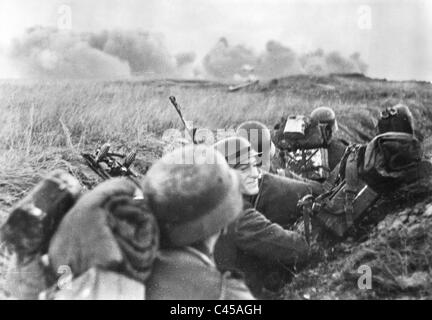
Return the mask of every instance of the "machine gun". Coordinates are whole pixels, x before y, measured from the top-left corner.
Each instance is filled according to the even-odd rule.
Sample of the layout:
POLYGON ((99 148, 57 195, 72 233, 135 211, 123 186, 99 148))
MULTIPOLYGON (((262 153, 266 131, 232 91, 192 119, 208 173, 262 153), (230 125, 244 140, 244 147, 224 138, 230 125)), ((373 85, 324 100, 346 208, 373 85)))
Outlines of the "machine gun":
MULTIPOLYGON (((93 153, 82 153, 81 155, 89 167, 100 177, 104 180, 114 177, 126 177, 130 179, 139 186, 139 180, 138 182, 139 175, 132 170, 131 166, 136 158, 136 151, 132 151, 127 154, 123 154, 114 152, 110 152, 111 145, 109 143, 105 143, 93 153)), ((195 130, 190 128, 183 116, 180 105, 177 102, 175 96, 170 96, 169 99, 172 104, 175 108, 184 126, 188 133, 192 138, 195 144, 194 136, 195 130)))
MULTIPOLYGON (((38 183, 31 192, 14 206, 7 220, 0 228, 0 243, 5 244, 5 248, 16 252, 19 264, 25 264, 37 256, 47 252, 50 240, 61 220, 84 192, 83 185, 73 176, 66 171, 55 170, 38 183)), ((122 154, 109 152, 110 144, 106 143, 93 154, 89 153, 81 153, 88 166, 100 177, 104 180, 114 177, 128 177, 137 187, 141 187, 137 175, 131 168, 136 156, 135 150, 127 154, 122 154)), ((142 200, 142 196, 138 191, 133 199, 138 201, 142 200)))
POLYGON ((89 167, 100 177, 104 180, 114 177, 127 177, 131 179, 135 184, 139 185, 138 179, 139 175, 132 170, 131 165, 135 161, 136 157, 136 151, 132 151, 127 154, 122 154, 109 151, 111 146, 109 143, 105 143, 93 153, 83 153, 81 154, 84 159, 89 167))
POLYGON ((290 116, 282 120, 278 127, 275 127, 276 131, 273 139, 276 146, 279 148, 281 161, 284 167, 306 178, 321 181, 325 180, 328 176, 329 171, 328 156, 328 151, 329 137, 326 131, 326 124, 316 122, 305 116, 300 115, 290 116))

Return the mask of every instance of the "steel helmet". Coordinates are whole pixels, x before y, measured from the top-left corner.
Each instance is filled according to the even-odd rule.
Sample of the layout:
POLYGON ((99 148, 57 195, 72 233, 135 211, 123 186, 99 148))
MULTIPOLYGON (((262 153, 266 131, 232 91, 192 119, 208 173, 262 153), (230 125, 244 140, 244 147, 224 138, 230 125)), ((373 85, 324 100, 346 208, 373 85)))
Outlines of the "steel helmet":
POLYGON ((239 136, 235 136, 223 139, 214 144, 214 148, 218 151, 224 156, 230 167, 237 167, 238 165, 250 163, 252 157, 261 156, 262 153, 256 152, 252 147, 248 140, 239 136))
POLYGON ((328 107, 323 106, 315 109, 311 112, 310 117, 312 121, 313 122, 321 124, 327 124, 327 128, 332 132, 336 132, 338 129, 338 127, 335 113, 332 109, 328 107))
POLYGON ((398 104, 392 107, 387 108, 381 112, 377 127, 378 127, 378 132, 379 134, 392 131, 393 132, 402 132, 410 134, 414 134, 414 121, 413 116, 411 112, 407 106, 403 104, 398 104))
POLYGON ((258 121, 247 121, 240 124, 236 131, 237 135, 246 139, 249 141, 253 149, 260 153, 264 155, 270 155, 270 159, 274 156, 275 152, 275 147, 272 141, 270 131, 267 126, 262 123, 258 121))

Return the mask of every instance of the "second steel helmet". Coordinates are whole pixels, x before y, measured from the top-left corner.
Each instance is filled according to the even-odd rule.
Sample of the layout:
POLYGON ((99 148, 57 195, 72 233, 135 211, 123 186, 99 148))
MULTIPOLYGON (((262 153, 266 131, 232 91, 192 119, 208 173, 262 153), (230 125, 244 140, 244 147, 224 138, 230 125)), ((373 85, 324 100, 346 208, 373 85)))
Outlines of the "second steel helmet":
POLYGON ((214 144, 214 148, 222 154, 225 158, 228 163, 228 165, 235 168, 239 165, 244 164, 250 164, 251 158, 259 156, 262 154, 254 150, 248 140, 239 136, 235 136, 223 139, 214 144))
POLYGON ((247 121, 240 124, 236 131, 237 135, 246 139, 249 141, 253 149, 260 153, 264 155, 268 155, 273 156, 275 152, 275 147, 272 141, 270 131, 267 126, 262 123, 258 121, 247 121))
POLYGON ((319 107, 313 110, 310 115, 312 122, 323 124, 327 124, 327 126, 329 130, 330 128, 331 132, 336 132, 338 129, 338 127, 335 113, 331 108, 322 106, 324 107, 319 107))
POLYGON ((413 116, 411 112, 407 106, 402 104, 398 104, 392 107, 387 108, 381 112, 377 127, 378 129, 378 133, 381 134, 387 132, 401 132, 410 134, 414 134, 414 121, 413 116))

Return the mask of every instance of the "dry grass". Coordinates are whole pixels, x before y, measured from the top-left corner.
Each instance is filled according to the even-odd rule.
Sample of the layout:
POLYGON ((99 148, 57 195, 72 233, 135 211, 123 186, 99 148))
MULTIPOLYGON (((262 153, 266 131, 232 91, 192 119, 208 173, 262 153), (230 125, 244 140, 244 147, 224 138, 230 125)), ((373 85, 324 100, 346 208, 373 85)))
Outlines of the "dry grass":
POLYGON ((203 82, 153 81, 119 81, 115 82, 89 81, 36 82, 28 81, 0 82, 0 221, 5 218, 7 209, 27 192, 41 177, 54 168, 62 168, 78 174, 79 152, 95 148, 99 144, 110 140, 116 147, 125 146, 139 150, 138 159, 151 162, 161 154, 163 147, 160 138, 165 129, 181 128, 181 124, 168 99, 172 95, 176 96, 187 118, 197 126, 213 129, 233 128, 243 121, 252 119, 261 121, 272 127, 283 114, 296 113, 308 114, 315 107, 326 105, 334 109, 342 125, 340 135, 352 141, 360 142, 374 133, 374 121, 381 107, 400 102, 409 104, 419 124, 419 132, 428 138, 432 132, 432 85, 411 82, 403 83, 371 80, 363 77, 320 77, 298 76, 262 84, 258 87, 232 93, 228 92, 227 85, 203 82))

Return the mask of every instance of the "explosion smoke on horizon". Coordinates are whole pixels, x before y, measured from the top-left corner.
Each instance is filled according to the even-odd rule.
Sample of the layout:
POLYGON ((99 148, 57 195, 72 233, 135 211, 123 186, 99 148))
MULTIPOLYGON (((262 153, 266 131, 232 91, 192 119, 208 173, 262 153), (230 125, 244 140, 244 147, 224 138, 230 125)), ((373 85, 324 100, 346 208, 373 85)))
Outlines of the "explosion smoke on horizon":
POLYGON ((269 41, 266 45, 266 51, 258 57, 256 72, 259 78, 277 78, 293 74, 298 74, 303 73, 302 68, 299 62, 297 54, 292 50, 275 41, 269 41))
POLYGON ((366 63, 361 60, 359 54, 355 53, 347 58, 343 57, 339 52, 334 51, 326 54, 322 49, 317 49, 316 51, 300 55, 290 48, 277 41, 268 41, 264 52, 257 54, 241 45, 230 46, 225 38, 221 38, 215 47, 208 52, 204 59, 204 65, 205 69, 209 75, 215 78, 222 78, 226 79, 239 77, 246 77, 248 72, 245 71, 244 65, 252 66, 254 71, 254 75, 261 79, 269 79, 298 74, 306 74, 323 75, 333 73, 365 73, 367 69, 366 63))
POLYGON ((23 37, 14 40, 10 49, 9 56, 12 63, 14 63, 20 74, 31 77, 44 78, 102 78, 125 77, 130 75, 130 68, 127 62, 93 47, 79 35, 61 31, 53 28, 47 28, 36 27, 27 30, 23 37))
POLYGON ((204 57, 203 61, 204 69, 210 76, 221 79, 232 79, 236 72, 238 73, 244 65, 254 65, 256 62, 256 56, 252 50, 242 45, 237 45, 233 47, 230 47, 226 38, 221 38, 213 49, 204 57))
POLYGON ((143 31, 116 31, 105 31, 98 34, 91 34, 89 38, 90 45, 95 44, 94 47, 102 51, 107 54, 114 56, 122 60, 127 61, 133 73, 138 74, 146 73, 163 76, 169 76, 175 73, 176 65, 176 59, 167 49, 161 36, 143 31))
POLYGON ((242 44, 230 45, 226 38, 221 38, 200 62, 194 52, 173 53, 168 49, 163 35, 139 30, 130 31, 118 30, 103 31, 96 33, 74 33, 46 27, 34 27, 27 30, 23 36, 14 40, 6 55, 0 56, 3 65, 6 57, 9 65, 9 73, 25 78, 101 78, 106 79, 139 76, 150 78, 198 78, 209 78, 225 80, 244 80, 252 75, 261 79, 268 79, 297 74, 317 74, 366 72, 367 66, 360 58, 359 54, 355 53, 349 57, 344 57, 338 52, 325 53, 322 49, 300 55, 290 48, 277 41, 268 41, 265 50, 259 54, 242 44))
POLYGON ((75 33, 44 27, 35 27, 27 30, 23 36, 13 40, 12 44, 7 53, 8 62, 14 66, 22 77, 39 78, 126 78, 136 74, 151 77, 181 77, 185 70, 195 61, 195 53, 181 53, 177 55, 171 54, 165 45, 163 37, 159 34, 140 31, 104 31, 97 33, 75 33))

